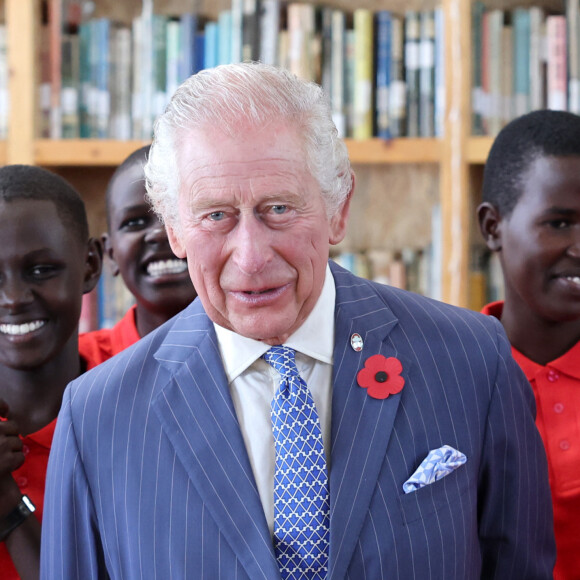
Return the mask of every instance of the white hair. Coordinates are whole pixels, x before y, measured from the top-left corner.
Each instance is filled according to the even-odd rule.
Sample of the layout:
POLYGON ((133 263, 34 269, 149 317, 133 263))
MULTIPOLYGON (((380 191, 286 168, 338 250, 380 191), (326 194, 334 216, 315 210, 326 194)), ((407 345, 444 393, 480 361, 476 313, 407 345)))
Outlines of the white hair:
POLYGON ((196 129, 218 128, 226 134, 234 137, 250 123, 258 127, 285 121, 296 127, 304 140, 307 168, 320 186, 328 216, 333 216, 343 204, 351 189, 351 170, 346 146, 339 137, 332 119, 329 103, 321 88, 314 83, 301 80, 287 70, 259 63, 241 63, 220 66, 202 71, 190 77, 177 89, 165 111, 156 121, 153 141, 145 170, 147 193, 153 208, 163 221, 179 230, 178 209, 178 194, 180 186, 180 173, 177 163, 177 151, 181 138, 187 138, 187 132, 196 129))

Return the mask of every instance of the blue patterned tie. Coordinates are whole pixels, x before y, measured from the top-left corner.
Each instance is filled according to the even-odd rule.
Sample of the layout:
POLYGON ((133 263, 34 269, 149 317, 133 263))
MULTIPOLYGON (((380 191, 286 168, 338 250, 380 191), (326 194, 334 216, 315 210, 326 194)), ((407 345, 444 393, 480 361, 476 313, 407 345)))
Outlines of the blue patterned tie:
POLYGON ((326 579, 328 567, 329 525, 329 499, 327 470, 319 418, 309 389, 298 373, 294 350, 283 346, 274 346, 262 356, 281 376, 281 382, 272 403, 272 422, 276 453, 274 484, 274 547, 283 580, 326 579))

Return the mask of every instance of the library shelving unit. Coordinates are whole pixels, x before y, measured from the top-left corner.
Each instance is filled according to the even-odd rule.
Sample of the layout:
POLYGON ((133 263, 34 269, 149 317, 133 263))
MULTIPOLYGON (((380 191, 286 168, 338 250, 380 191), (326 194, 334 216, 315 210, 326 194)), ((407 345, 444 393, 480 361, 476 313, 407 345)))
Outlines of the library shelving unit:
MULTIPOLYGON (((445 29, 445 75, 446 109, 443 138, 402 138, 387 142, 377 139, 362 141, 346 140, 356 174, 367 203, 374 203, 385 189, 398 206, 405 206, 404 214, 411 216, 416 212, 425 211, 411 194, 416 174, 423 175, 422 184, 435 188, 441 208, 442 253, 441 296, 444 301, 463 306, 468 306, 469 286, 469 252, 473 206, 470 184, 470 166, 484 163, 491 140, 486 138, 470 138, 470 0, 441 0, 445 29), (378 190, 371 196, 364 192, 365 186, 378 190)), ((38 36, 40 0, 3 0, 8 33, 9 85, 11 107, 8 138, 0 148, 0 162, 37 164, 51 168, 69 178, 85 196, 92 229, 101 228, 104 224, 103 195, 106 183, 116 165, 144 142, 76 139, 56 141, 36 138, 36 121, 37 117, 36 94, 38 67, 35 42, 38 36)), ((324 4, 350 10, 358 6, 374 10, 387 9, 402 13, 409 8, 421 9, 435 7, 434 0, 328 0, 324 4)), ((358 223, 359 219, 393 221, 387 210, 376 212, 374 208, 365 212, 354 210, 350 230, 363 231, 370 223, 358 223)), ((229 7, 229 0, 198 0, 193 7, 205 14, 216 16, 220 10, 229 7)), ((98 0, 99 9, 112 11, 127 3, 98 0)), ((179 12, 179 0, 166 0, 154 5, 162 4, 163 10, 179 12)), ((409 239, 413 239, 418 222, 428 221, 422 215, 406 228, 409 239)), ((185 9, 192 9, 192 1, 186 3, 185 9)), ((386 229, 380 222, 374 229, 386 229)))

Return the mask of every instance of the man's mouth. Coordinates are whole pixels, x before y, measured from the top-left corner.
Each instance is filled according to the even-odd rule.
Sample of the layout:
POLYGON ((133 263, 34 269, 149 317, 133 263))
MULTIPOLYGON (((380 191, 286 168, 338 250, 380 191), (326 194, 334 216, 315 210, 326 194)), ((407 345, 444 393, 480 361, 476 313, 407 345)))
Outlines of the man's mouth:
POLYGON ((176 259, 169 259, 167 260, 163 260, 151 262, 147 266, 147 274, 152 277, 159 277, 168 275, 181 274, 187 270, 187 264, 184 260, 176 259))
POLYGON ((39 320, 21 324, 0 324, 0 333, 12 336, 23 336, 39 329, 44 326, 46 322, 42 320, 39 320))

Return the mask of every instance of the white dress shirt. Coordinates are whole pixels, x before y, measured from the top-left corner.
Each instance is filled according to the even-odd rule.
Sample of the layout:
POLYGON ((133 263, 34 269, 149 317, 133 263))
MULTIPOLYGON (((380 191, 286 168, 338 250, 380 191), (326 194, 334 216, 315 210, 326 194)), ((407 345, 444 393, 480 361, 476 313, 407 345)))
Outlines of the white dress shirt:
MULTIPOLYGON (((274 484, 275 450, 271 420, 271 402, 280 381, 280 375, 260 357, 270 348, 268 344, 241 336, 214 323, 221 355, 231 394, 268 525, 272 534, 274 515, 273 490, 274 484)), ((321 294, 313 310, 299 329, 288 338, 284 345, 296 350, 296 362, 299 373, 309 387, 320 419, 323 441, 328 467, 329 463, 331 416, 333 350, 334 346, 334 314, 336 291, 333 277, 327 265, 325 280, 321 294)))

